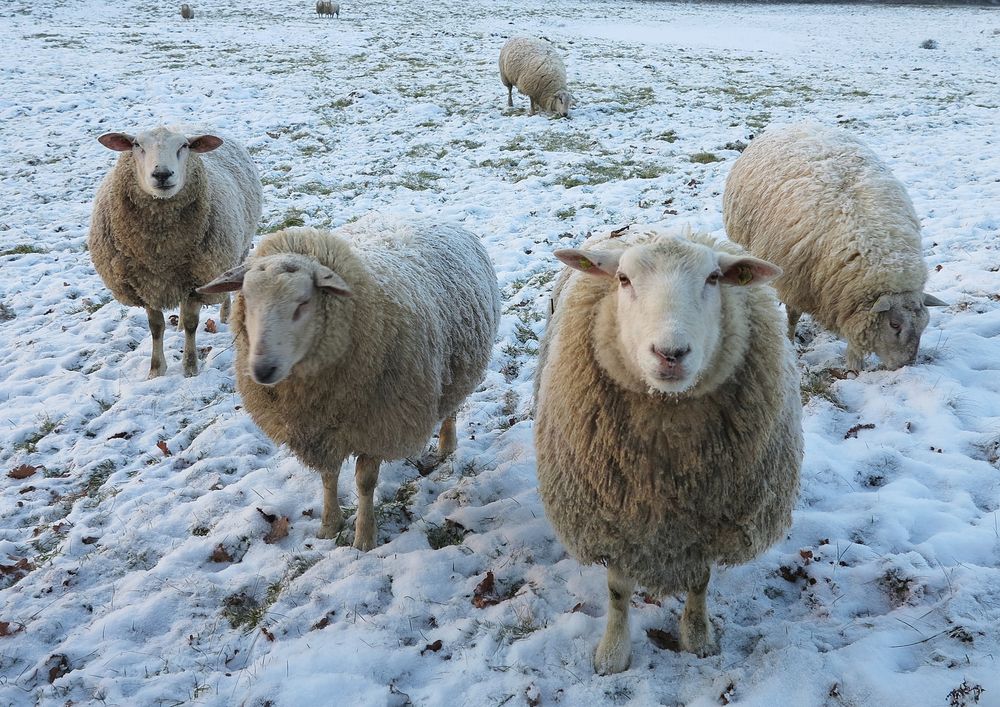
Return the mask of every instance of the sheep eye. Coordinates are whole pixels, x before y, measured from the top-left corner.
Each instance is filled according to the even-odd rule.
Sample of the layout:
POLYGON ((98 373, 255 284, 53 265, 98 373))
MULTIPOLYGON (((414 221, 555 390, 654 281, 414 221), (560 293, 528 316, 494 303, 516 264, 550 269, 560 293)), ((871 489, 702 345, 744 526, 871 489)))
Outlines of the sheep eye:
POLYGON ((293 321, 298 321, 304 312, 310 300, 306 300, 298 305, 292 317, 293 321))
POLYGON ((618 278, 619 282, 622 287, 627 287, 631 284, 630 280, 626 275, 619 273, 618 278))
POLYGON ((900 322, 891 320, 889 323, 891 328, 896 331, 900 331, 901 327, 901 323, 900 322))
POLYGON ((706 280, 706 284, 711 285, 716 285, 719 283, 721 276, 721 271, 715 271, 708 276, 706 280))

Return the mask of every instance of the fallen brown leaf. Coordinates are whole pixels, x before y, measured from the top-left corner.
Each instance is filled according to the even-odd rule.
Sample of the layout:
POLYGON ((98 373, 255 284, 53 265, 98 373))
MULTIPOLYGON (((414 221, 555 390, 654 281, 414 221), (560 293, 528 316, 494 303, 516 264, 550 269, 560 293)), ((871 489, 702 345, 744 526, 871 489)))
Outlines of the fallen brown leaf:
POLYGON ((647 636, 652 643, 658 648, 677 652, 681 650, 679 642, 673 635, 666 631, 659 629, 651 628, 646 631, 647 636))
POLYGON ((0 621, 0 637, 6 637, 11 636, 24 630, 25 626, 22 624, 18 623, 16 628, 11 629, 11 622, 4 621, 0 621))
POLYGON ((84 544, 89 545, 96 543, 99 539, 98 537, 89 536, 82 538, 81 542, 84 544))
POLYGON ((420 651, 421 655, 423 655, 427 652, 436 652, 442 649, 443 644, 441 638, 431 643, 426 645, 425 648, 420 651))
POLYGON ((853 438, 857 438, 859 430, 875 429, 875 424, 871 423, 867 423, 865 424, 857 424, 850 428, 844 436, 844 439, 853 438))
POLYGON ((282 516, 275 519, 271 524, 271 528, 264 538, 264 542, 268 544, 273 544, 288 536, 289 530, 289 517, 282 516))
POLYGON ((204 330, 208 333, 217 333, 217 328, 215 320, 209 317, 205 322, 204 326, 204 330))
POLYGON ((266 628, 262 626, 261 631, 266 638, 272 643, 275 639, 273 633, 266 628))
POLYGON ((311 627, 314 630, 320 630, 324 628, 330 624, 330 617, 335 615, 335 611, 330 611, 311 627))
POLYGON ((260 513, 266 522, 270 523, 274 523, 277 518, 277 516, 273 514, 269 514, 258 507, 256 510, 260 513))
POLYGON ((7 475, 11 478, 17 480, 23 480, 35 474, 40 467, 33 466, 26 464, 22 464, 9 471, 7 475))
POLYGON ((223 563, 229 563, 233 562, 233 559, 224 546, 220 542, 214 549, 210 557, 210 562, 223 563))
POLYGON ((171 456, 172 454, 167 446, 166 442, 163 440, 159 440, 156 445, 165 456, 171 456))
POLYGON ((476 608, 483 608, 497 604, 499 600, 493 597, 485 596, 493 593, 495 588, 495 577, 493 571, 488 571, 483 579, 475 588, 472 603, 476 608))
POLYGON ((50 684, 70 671, 69 663, 66 654, 55 654, 46 661, 46 666, 48 669, 48 680, 50 684))

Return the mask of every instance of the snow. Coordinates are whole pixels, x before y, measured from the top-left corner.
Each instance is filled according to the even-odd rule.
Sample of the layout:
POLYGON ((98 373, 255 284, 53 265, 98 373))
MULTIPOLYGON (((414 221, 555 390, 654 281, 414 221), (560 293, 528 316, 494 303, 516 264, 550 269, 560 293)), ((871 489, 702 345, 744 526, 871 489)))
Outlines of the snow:
MULTIPOLYGON (((1000 128, 995 70, 1000 52, 1000 14, 983 8, 685 4, 579 0, 342 2, 341 20, 318 19, 310 2, 232 3, 204 0, 185 23, 175 7, 131 0, 60 2, 7 1, 1 22, 0 254, 26 244, 38 252, 0 255, 0 628, 0 703, 57 705, 552 704, 828 705, 953 704, 1000 704, 1000 569, 1000 297, 1000 128), (801 118, 841 125, 859 134, 906 183, 922 221, 930 291, 952 304, 932 311, 917 366, 839 379, 845 345, 804 318, 797 347, 807 389, 802 490, 787 537, 753 563, 714 572, 708 606, 721 638, 721 654, 703 659, 655 647, 645 630, 675 632, 683 597, 632 598, 633 666, 619 676, 595 677, 590 663, 607 611, 603 569, 576 564, 556 541, 537 496, 531 426, 531 379, 558 247, 576 244, 590 232, 640 222, 683 223, 721 233, 721 191, 738 142, 770 123, 801 118), (141 129, 162 121, 209 125, 250 145, 266 188, 262 233, 291 222, 334 227, 374 209, 458 223, 483 235, 504 290, 505 314, 490 371, 462 412, 456 458, 424 477, 405 460, 383 465, 378 487, 379 546, 367 554, 315 536, 322 504, 319 477, 266 439, 243 412, 233 384, 230 331, 199 332, 203 369, 195 379, 181 376, 182 332, 167 328, 168 376, 145 381, 151 345, 144 312, 111 302, 84 249, 91 199, 114 156, 93 139, 104 131, 141 129), (579 105, 568 122, 528 116, 523 96, 509 115, 495 64, 500 45, 512 35, 547 35, 562 51, 579 105), (497 604, 475 608, 472 595, 488 571, 495 574, 497 604), (267 545, 268 524, 259 510, 291 519, 289 536, 267 545), (23 480, 6 474, 24 464, 41 468, 23 480), (719 161, 691 163, 704 150, 719 161), (220 546, 231 561, 210 560, 220 546)), ((348 472, 339 488, 351 528, 356 495, 348 472)))

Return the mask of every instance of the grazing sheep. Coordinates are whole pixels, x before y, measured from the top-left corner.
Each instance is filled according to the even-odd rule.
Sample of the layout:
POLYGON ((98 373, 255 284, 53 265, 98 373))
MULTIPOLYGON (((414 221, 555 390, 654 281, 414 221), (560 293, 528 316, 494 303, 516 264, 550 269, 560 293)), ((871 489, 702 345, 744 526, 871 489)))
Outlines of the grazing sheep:
POLYGON ((512 91, 514 86, 531 100, 529 114, 534 115, 536 108, 565 117, 574 103, 573 97, 567 89, 565 64, 553 47, 545 41, 526 38, 512 38, 506 42, 500 52, 499 65, 501 81, 508 91, 508 106, 513 108, 512 91))
POLYGON ((728 236, 755 255, 777 263, 785 273, 774 284, 788 311, 788 336, 794 339, 795 326, 802 312, 810 313, 821 325, 848 340, 846 362, 848 369, 861 370, 866 354, 873 351, 890 370, 915 362, 921 334, 928 323, 927 307, 946 304, 923 290, 928 272, 922 257, 919 221, 904 187, 878 157, 857 139, 842 129, 804 123, 769 129, 751 143, 733 165, 724 191, 724 222, 728 236))
POLYGON ((188 20, 193 19, 194 15, 194 12, 190 5, 185 3, 181 5, 180 12, 183 19, 188 20))
POLYGON ((359 499, 354 548, 373 549, 376 539, 373 498, 380 462, 417 453, 442 419, 437 454, 441 460, 456 448, 455 417, 457 408, 483 378, 497 331, 500 301, 495 271, 479 239, 467 231, 447 225, 396 223, 374 214, 332 232, 302 228, 279 231, 264 238, 249 261, 198 291, 212 293, 242 289, 234 304, 232 321, 236 350, 236 381, 246 409, 271 440, 288 445, 302 462, 320 472, 324 488, 324 509, 318 537, 335 538, 343 523, 337 492, 338 474, 347 455, 357 455, 356 480, 359 499))
POLYGON ((554 255, 570 267, 556 281, 551 316, 542 341, 535 384, 537 405, 535 432, 539 489, 547 514, 564 546, 581 562, 608 564, 609 607, 607 630, 596 651, 594 669, 603 674, 623 671, 630 663, 628 608, 635 581, 655 593, 689 592, 679 627, 682 648, 702 656, 718 650, 705 604, 712 563, 746 563, 774 543, 790 524, 803 450, 798 373, 777 302, 770 287, 757 287, 780 274, 781 270, 709 235, 670 236, 647 227, 621 239, 590 238, 581 249, 558 250, 554 255))
POLYGON ((330 0, 317 0, 316 7, 316 11, 318 15, 335 16, 339 18, 339 4, 330 0))
POLYGON ((221 320, 226 321, 229 309, 229 296, 198 296, 194 290, 240 262, 248 252, 261 213, 262 191, 258 174, 247 150, 237 142, 206 133, 191 137, 163 126, 139 134, 108 133, 97 138, 104 147, 123 153, 102 182, 95 198, 88 244, 94 267, 119 303, 145 307, 153 340, 149 378, 161 375, 167 370, 163 349, 164 319, 162 310, 180 305, 180 319, 185 331, 183 362, 186 377, 197 374, 196 333, 201 305, 222 302, 221 320))

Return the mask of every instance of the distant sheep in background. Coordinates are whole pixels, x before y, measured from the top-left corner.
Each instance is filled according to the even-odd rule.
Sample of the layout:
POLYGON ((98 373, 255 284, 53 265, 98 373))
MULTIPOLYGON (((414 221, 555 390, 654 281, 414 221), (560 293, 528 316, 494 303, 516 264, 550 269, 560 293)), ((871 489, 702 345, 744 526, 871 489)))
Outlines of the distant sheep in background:
POLYGON ((799 379, 794 354, 783 333, 782 316, 771 287, 759 287, 781 273, 780 269, 710 235, 671 236, 651 228, 636 228, 623 238, 592 237, 579 249, 557 250, 555 256, 570 267, 559 276, 553 292, 553 309, 542 340, 535 383, 537 410, 535 432, 539 489, 547 514, 564 546, 581 562, 606 564, 610 600, 606 632, 595 653, 594 668, 602 674, 624 671, 632 660, 627 612, 635 582, 659 595, 688 591, 680 626, 681 647, 702 656, 718 651, 705 601, 712 565, 746 563, 778 540, 790 524, 803 452, 799 379))
POLYGON ((325 15, 328 16, 335 16, 339 18, 339 12, 340 8, 338 3, 330 0, 317 0, 316 5, 316 13, 321 16, 325 15))
POLYGON ((500 314, 500 298, 495 270, 478 236, 456 227, 431 223, 410 225, 371 215, 332 232, 303 228, 289 229, 266 236, 247 263, 199 289, 203 294, 240 290, 233 309, 232 328, 235 339, 237 388, 251 417, 274 442, 287 445, 302 462, 321 473, 325 503, 318 537, 334 539, 344 524, 337 493, 339 471, 348 455, 357 455, 356 477, 358 502, 354 547, 366 551, 375 547, 376 533, 373 496, 381 461, 401 458, 419 452, 439 422, 438 459, 443 459, 456 449, 455 411, 481 381, 490 360, 500 314))
POLYGON ((795 326, 802 312, 810 313, 819 324, 848 340, 846 368, 860 371, 866 354, 873 351, 890 370, 915 362, 921 335, 929 320, 927 306, 945 306, 941 300, 923 292, 928 272, 923 259, 919 220, 905 189, 881 160, 859 140, 843 130, 810 123, 770 128, 754 140, 735 162, 727 178, 723 201, 726 234, 755 255, 778 264, 785 272, 774 284, 788 311, 788 336, 794 338, 795 326))
POLYGON ((229 295, 199 296, 194 290, 246 258, 262 209, 262 190, 258 173, 246 148, 232 140, 204 133, 193 138, 175 130, 160 127, 134 136, 123 133, 108 133, 97 138, 104 147, 123 153, 100 185, 95 199, 88 242, 94 267, 119 303, 145 307, 153 340, 149 378, 161 375, 167 370, 163 349, 164 319, 162 310, 180 305, 180 319, 185 331, 184 372, 187 377, 197 374, 196 333, 202 304, 223 303, 221 319, 227 321, 229 306, 229 295))
POLYGON ((190 5, 185 3, 181 5, 180 12, 183 19, 188 20, 193 19, 194 15, 194 12, 190 5))
POLYGON ((508 106, 513 108, 512 91, 515 85, 521 94, 528 95, 530 103, 529 114, 533 115, 536 109, 566 117, 574 102, 573 97, 567 89, 565 64, 556 51, 547 41, 525 38, 512 38, 506 42, 500 52, 499 65, 501 81, 508 91, 508 106))

